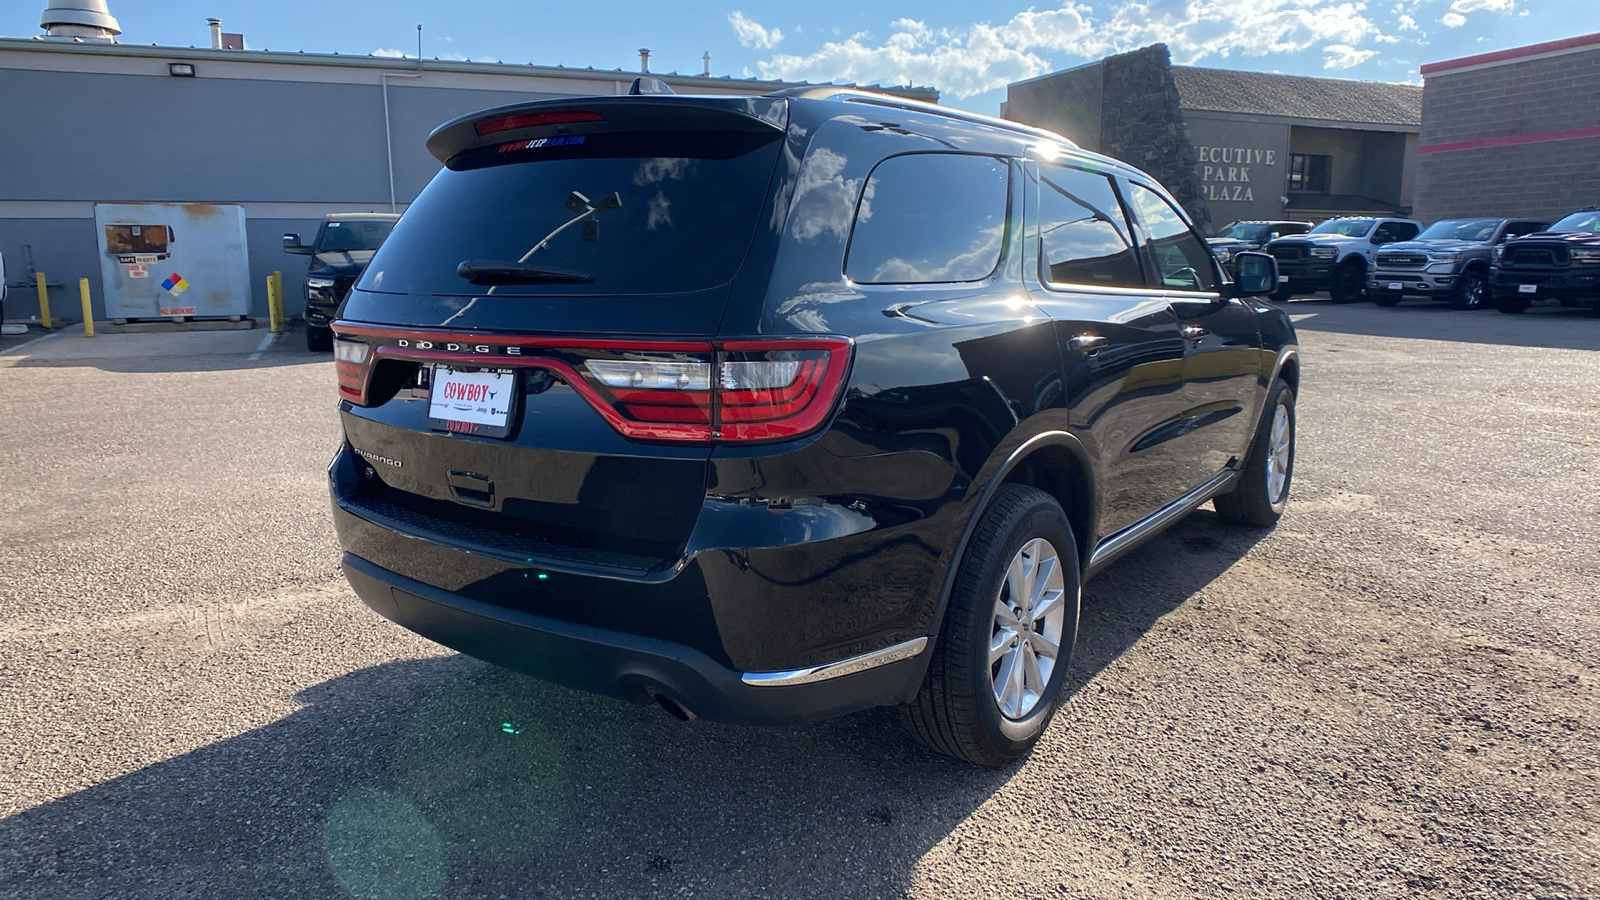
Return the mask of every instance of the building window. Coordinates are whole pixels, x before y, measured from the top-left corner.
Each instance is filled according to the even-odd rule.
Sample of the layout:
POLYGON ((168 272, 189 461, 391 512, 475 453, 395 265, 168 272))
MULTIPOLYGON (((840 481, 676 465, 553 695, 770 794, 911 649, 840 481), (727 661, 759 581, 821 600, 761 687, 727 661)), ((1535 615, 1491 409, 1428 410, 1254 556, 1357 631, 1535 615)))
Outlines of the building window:
POLYGON ((1329 179, 1331 168, 1331 157, 1326 155, 1290 154, 1287 190, 1294 191, 1325 193, 1329 191, 1329 179))

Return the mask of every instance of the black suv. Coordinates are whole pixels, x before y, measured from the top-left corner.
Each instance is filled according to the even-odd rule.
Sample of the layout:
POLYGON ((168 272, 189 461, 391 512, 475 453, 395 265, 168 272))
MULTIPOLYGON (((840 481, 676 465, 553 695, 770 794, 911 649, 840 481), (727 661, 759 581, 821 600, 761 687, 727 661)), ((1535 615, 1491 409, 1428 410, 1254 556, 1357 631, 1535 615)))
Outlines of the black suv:
POLYGON ((1546 231, 1511 240, 1496 250, 1491 278, 1491 288, 1496 307, 1503 313, 1522 313, 1537 299, 1557 298, 1564 307, 1588 307, 1595 315, 1600 315, 1600 208, 1591 207, 1574 213, 1558 221, 1546 231))
POLYGON ((329 469, 344 571, 360 598, 383 616, 462 652, 571 687, 659 704, 677 716, 757 723, 796 722, 897 703, 914 733, 937 750, 984 765, 1025 753, 1056 710, 1077 631, 1081 581, 1209 499, 1224 520, 1266 527, 1284 510, 1292 474, 1298 358, 1292 326, 1283 312, 1251 300, 1276 283, 1271 257, 1243 253, 1229 281, 1180 208, 1153 178, 1043 131, 873 94, 821 87, 743 98, 636 96, 534 102, 472 114, 439 127, 427 146, 446 166, 414 202, 348 298, 333 329, 345 443, 329 469))
POLYGON ((331 349, 332 333, 329 327, 337 314, 338 306, 399 220, 399 215, 376 213, 338 213, 326 215, 311 246, 302 245, 299 234, 284 234, 282 247, 286 253, 312 256, 304 284, 306 303, 306 344, 310 351, 326 351, 331 349))

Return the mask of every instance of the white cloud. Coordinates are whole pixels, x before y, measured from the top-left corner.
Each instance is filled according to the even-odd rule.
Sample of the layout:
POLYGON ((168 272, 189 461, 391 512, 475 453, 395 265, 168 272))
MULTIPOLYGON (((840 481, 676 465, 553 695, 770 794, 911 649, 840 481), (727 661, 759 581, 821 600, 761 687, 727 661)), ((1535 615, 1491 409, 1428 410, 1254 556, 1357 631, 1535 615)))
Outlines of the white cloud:
POLYGON ((1358 65, 1376 55, 1378 51, 1370 50, 1359 50, 1351 46, 1339 44, 1334 44, 1323 47, 1326 57, 1323 68, 1330 69, 1346 69, 1358 65))
MULTIPOLYGON (((1367 14, 1365 0, 1131 0, 1104 17, 1077 0, 1067 0, 1059 8, 1023 11, 1002 24, 975 23, 963 31, 934 31, 921 21, 905 18, 890 22, 891 35, 877 42, 862 34, 825 43, 810 54, 779 54, 759 64, 763 77, 793 80, 931 84, 961 99, 1084 60, 1165 41, 1178 65, 1234 55, 1259 56, 1324 48, 1331 68, 1353 66, 1375 54, 1355 48, 1384 34, 1367 14)), ((1455 0, 1462 3, 1507 3, 1515 0, 1455 0)))
POLYGON ((1514 12, 1516 8, 1516 0, 1454 0, 1451 4, 1451 11, 1464 14, 1476 11, 1483 10, 1506 13, 1514 12))
POLYGON ((1444 14, 1440 21, 1448 27, 1455 28, 1460 27, 1465 24, 1467 20, 1464 16, 1454 12, 1444 14))
POLYGON ((783 40, 782 30, 776 27, 769 29, 743 15, 741 11, 735 11, 727 18, 741 44, 746 47, 756 47, 762 49, 773 49, 783 40))
POLYGON ((1398 17, 1397 22, 1398 29, 1403 31, 1412 30, 1418 30, 1418 26, 1415 20, 1412 16, 1403 14, 1398 17))
POLYGON ((406 58, 411 55, 401 50, 388 48, 379 48, 372 51, 371 56, 383 58, 406 58))

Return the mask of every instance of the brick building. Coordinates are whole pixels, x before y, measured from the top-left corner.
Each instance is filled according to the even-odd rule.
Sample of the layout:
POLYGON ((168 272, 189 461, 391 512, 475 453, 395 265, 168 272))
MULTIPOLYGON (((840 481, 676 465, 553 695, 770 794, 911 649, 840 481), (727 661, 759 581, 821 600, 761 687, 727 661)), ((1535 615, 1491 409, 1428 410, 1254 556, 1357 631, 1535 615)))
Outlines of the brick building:
POLYGON ((1430 221, 1443 218, 1494 215, 1558 218, 1578 208, 1600 203, 1600 40, 1600 33, 1424 65, 1420 70, 1425 80, 1415 206, 1418 217, 1430 221))
POLYGON ((1204 228, 1240 219, 1318 219, 1337 214, 1409 214, 1412 204, 1412 176, 1422 114, 1422 89, 1413 85, 1173 66, 1166 46, 1160 44, 1008 86, 1002 116, 1059 132, 1083 147, 1127 161, 1158 178, 1204 228))

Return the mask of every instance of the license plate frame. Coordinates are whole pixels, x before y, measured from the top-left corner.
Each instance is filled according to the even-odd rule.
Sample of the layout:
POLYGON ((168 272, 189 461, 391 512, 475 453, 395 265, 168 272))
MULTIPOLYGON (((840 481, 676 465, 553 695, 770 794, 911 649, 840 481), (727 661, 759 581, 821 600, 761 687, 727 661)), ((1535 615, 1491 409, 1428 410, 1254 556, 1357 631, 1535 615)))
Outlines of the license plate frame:
POLYGON ((1278 280, 1279 284, 1285 284, 1289 282, 1290 278, 1286 275, 1279 275, 1278 280))
POLYGON ((1390 291, 1399 291, 1403 289, 1403 282, 1387 282, 1387 289, 1390 291))
POLYGON ((517 370, 510 368, 437 363, 427 369, 429 379, 427 420, 429 427, 435 430, 493 438, 509 438, 517 417, 521 393, 517 370), (454 393, 447 389, 453 384, 465 389, 454 393))
POLYGON ((1518 288, 1518 292, 1524 294, 1536 294, 1538 290, 1538 284, 1519 284, 1518 288))

